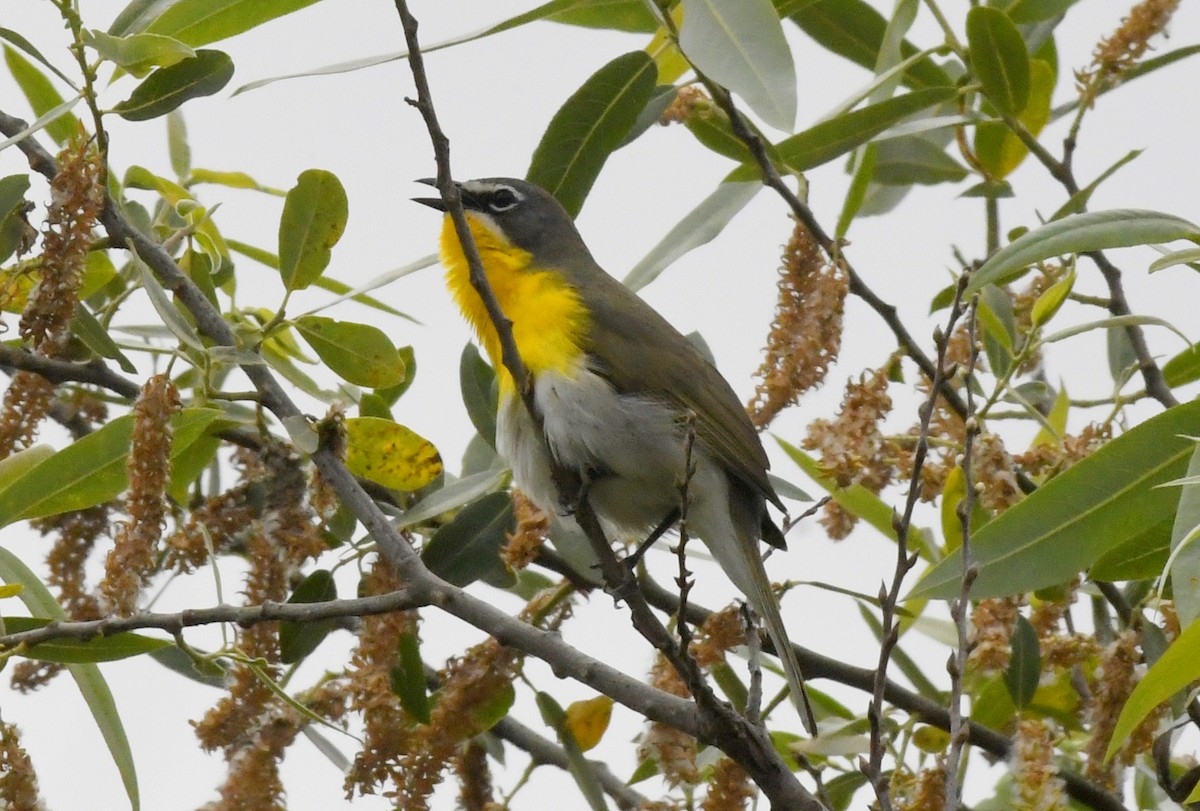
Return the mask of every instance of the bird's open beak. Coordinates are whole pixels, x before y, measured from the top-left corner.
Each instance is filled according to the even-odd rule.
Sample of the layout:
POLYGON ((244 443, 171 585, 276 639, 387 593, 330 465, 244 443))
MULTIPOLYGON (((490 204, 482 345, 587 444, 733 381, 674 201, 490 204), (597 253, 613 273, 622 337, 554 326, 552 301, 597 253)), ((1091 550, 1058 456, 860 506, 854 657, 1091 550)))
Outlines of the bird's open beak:
MULTIPOLYGON (((431 197, 429 198, 412 198, 412 201, 428 206, 437 210, 445 212, 446 208, 445 202, 439 197, 431 197)), ((425 178, 416 180, 416 182, 427 185, 436 187, 436 180, 432 178, 425 178)))

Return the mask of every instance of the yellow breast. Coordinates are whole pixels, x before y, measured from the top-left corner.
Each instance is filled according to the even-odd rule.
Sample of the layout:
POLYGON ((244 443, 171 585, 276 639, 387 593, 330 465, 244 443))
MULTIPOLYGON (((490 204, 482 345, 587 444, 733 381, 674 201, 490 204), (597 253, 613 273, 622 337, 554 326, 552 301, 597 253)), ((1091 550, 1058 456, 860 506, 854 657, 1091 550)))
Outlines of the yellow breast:
MULTIPOLYGON (((504 314, 512 321, 514 339, 526 368, 533 376, 545 371, 573 374, 583 353, 582 338, 587 328, 587 311, 577 293, 556 270, 531 268, 532 254, 510 244, 481 218, 468 212, 467 217, 490 285, 504 314)), ((475 331, 497 370, 502 394, 515 390, 511 376, 503 366, 498 335, 480 297, 470 283, 468 265, 451 220, 448 215, 444 221, 441 239, 441 259, 447 270, 447 284, 457 304, 475 331)))

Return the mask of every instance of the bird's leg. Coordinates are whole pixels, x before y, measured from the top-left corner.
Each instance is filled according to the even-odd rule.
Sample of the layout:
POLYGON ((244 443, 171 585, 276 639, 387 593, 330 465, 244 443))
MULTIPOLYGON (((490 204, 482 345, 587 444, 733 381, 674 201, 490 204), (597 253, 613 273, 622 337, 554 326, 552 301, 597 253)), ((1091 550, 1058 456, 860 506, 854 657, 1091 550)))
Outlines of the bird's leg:
POLYGON ((673 508, 654 529, 647 538, 640 543, 633 553, 626 556, 623 561, 631 570, 638 564, 648 549, 678 522, 681 516, 680 508, 673 508))
POLYGON ((583 468, 576 473, 575 478, 578 484, 573 494, 569 494, 564 491, 562 495, 563 516, 572 516, 577 512, 579 507, 588 497, 593 482, 604 476, 604 472, 590 468, 583 468))

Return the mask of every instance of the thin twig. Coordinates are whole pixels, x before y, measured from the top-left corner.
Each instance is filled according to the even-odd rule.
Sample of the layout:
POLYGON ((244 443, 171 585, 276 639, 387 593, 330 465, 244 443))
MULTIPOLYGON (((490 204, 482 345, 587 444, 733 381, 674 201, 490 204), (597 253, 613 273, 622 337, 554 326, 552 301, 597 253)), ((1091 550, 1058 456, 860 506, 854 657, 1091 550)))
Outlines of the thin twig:
POLYGON ((971 554, 971 522, 975 507, 973 460, 974 442, 980 431, 979 423, 974 414, 974 395, 971 385, 977 359, 976 311, 978 300, 973 299, 966 314, 970 353, 967 367, 963 370, 969 415, 965 422, 965 436, 962 465, 966 493, 955 509, 961 528, 961 565, 960 592, 949 608, 955 624, 957 644, 947 666, 951 680, 951 691, 949 701, 949 731, 951 739, 946 761, 945 794, 947 811, 955 811, 961 802, 961 786, 959 782, 959 769, 965 747, 969 740, 969 724, 965 719, 963 711, 963 676, 970 647, 968 616, 970 608, 970 592, 979 570, 971 554))

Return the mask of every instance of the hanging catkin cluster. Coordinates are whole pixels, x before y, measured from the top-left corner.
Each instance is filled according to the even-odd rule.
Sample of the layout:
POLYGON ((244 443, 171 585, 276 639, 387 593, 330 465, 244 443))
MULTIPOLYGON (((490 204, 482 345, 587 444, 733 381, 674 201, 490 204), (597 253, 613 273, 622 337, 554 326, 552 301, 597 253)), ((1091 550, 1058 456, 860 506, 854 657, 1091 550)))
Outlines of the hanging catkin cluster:
POLYGON ((802 222, 797 221, 783 254, 778 283, 778 299, 762 362, 756 374, 758 381, 753 399, 747 407, 756 428, 765 428, 781 410, 796 402, 800 395, 820 384, 840 351, 845 296, 848 290, 848 276, 838 264, 826 261, 822 249, 802 222))

